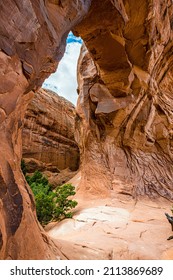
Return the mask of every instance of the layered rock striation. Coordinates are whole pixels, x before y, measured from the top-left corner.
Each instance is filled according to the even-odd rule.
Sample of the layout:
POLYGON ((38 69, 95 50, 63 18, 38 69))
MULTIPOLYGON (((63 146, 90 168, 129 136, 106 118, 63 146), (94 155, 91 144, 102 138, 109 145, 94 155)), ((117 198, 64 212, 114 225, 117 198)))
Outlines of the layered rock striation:
POLYGON ((28 105, 24 120, 24 125, 22 133, 22 157, 28 161, 34 159, 38 161, 38 167, 43 168, 49 167, 50 171, 57 168, 57 169, 62 170, 68 168, 75 172, 79 166, 79 152, 78 147, 74 139, 74 128, 75 110, 73 104, 61 97, 51 91, 41 89, 35 93, 34 97, 28 105))

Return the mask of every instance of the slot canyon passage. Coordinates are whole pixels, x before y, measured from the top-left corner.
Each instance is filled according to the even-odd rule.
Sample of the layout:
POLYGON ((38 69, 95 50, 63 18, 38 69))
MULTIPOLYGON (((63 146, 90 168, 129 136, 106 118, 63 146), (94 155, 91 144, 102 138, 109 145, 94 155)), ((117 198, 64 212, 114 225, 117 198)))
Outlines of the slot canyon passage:
POLYGON ((173 4, 171 0, 42 0, 8 0, 0 2, 0 149, 0 259, 173 259, 173 240, 167 241, 167 237, 171 234, 171 228, 163 214, 170 211, 173 198, 173 99, 172 91, 173 85, 173 4), (37 221, 33 196, 25 180, 20 168, 22 153, 22 140, 21 135, 24 117, 27 106, 34 94, 41 86, 44 80, 55 70, 64 53, 67 36, 70 30, 84 40, 78 64, 78 87, 79 94, 75 122, 75 137, 80 150, 80 172, 71 180, 77 188, 78 207, 73 219, 65 221, 45 231, 37 221))

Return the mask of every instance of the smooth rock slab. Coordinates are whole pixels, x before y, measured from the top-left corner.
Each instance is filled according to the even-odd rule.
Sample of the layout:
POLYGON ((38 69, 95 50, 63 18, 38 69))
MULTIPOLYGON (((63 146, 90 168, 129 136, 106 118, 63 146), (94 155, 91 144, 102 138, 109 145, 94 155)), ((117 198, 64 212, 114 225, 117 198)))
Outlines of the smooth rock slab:
MULTIPOLYGON (((70 259, 147 259, 173 259, 173 245, 171 241, 167 241, 171 230, 164 216, 165 209, 169 211, 169 208, 167 204, 158 202, 146 201, 134 203, 134 201, 126 201, 126 203, 114 199, 106 202, 108 202, 110 206, 98 205, 97 206, 98 201, 92 201, 88 202, 88 205, 96 205, 95 207, 87 207, 87 204, 83 205, 84 209, 80 210, 79 205, 73 218, 64 220, 54 225, 48 232, 51 237, 58 240, 59 239, 62 246, 61 251, 70 259), (119 206, 114 208, 113 205, 119 206)), ((105 200, 101 202, 105 204, 105 200)))

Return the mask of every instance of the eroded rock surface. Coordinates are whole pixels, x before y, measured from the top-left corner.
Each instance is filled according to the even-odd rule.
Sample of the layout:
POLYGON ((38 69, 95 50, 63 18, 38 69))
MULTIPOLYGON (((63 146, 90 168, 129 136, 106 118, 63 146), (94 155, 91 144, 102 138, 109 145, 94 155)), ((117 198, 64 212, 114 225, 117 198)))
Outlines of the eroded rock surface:
POLYGON ((172 86, 173 58, 172 54, 173 40, 173 6, 171 0, 113 0, 86 0, 68 0, 64 1, 44 0, 8 0, 0 2, 0 75, 1 79, 0 90, 0 190, 0 259, 43 259, 63 257, 61 253, 40 228, 35 216, 35 207, 32 196, 25 181, 20 169, 21 154, 21 134, 22 122, 27 105, 34 92, 41 86, 44 79, 55 70, 64 52, 67 34, 72 29, 83 38, 89 53, 83 49, 79 65, 79 87, 78 116, 76 126, 76 138, 80 146, 82 163, 79 191, 82 195, 92 194, 99 197, 110 195, 111 188, 115 190, 114 195, 123 193, 130 196, 146 195, 154 197, 158 195, 173 200, 172 127, 173 120, 172 111, 172 86))
POLYGON ((62 57, 64 52, 66 38, 71 28, 80 21, 87 12, 91 1, 72 1, 68 0, 61 4, 61 1, 25 0, 27 1, 14 0, 8 0, 0 2, 0 78, 1 82, 0 87, 0 152, 0 253, 0 259, 38 259, 59 258, 60 252, 41 230, 36 218, 35 211, 35 206, 32 195, 25 181, 20 169, 20 165, 22 154, 21 128, 26 108, 33 94, 42 84, 44 80, 51 72, 55 71, 59 61, 62 57))
POLYGON ((82 177, 79 189, 81 193, 89 193, 93 195, 108 195, 113 188, 119 193, 126 193, 133 196, 146 195, 151 197, 162 196, 173 200, 173 170, 172 135, 173 123, 172 104, 173 68, 172 45, 173 31, 172 27, 173 15, 173 8, 172 1, 111 1, 105 0, 101 2, 96 0, 92 2, 90 10, 86 17, 74 30, 76 35, 81 35, 85 43, 80 56, 78 68, 79 96, 77 108, 78 118, 76 125, 76 138, 80 146, 82 167, 82 177))
POLYGON ((68 168, 75 172, 79 166, 79 152, 78 147, 74 139, 74 128, 75 110, 73 104, 54 93, 50 91, 42 89, 35 93, 34 97, 29 104, 25 115, 24 124, 22 135, 22 157, 28 161, 26 161, 30 172, 35 171, 32 169, 43 171, 47 169, 49 171, 56 171, 68 168), (29 161, 31 166, 35 164, 36 166, 31 169, 29 166, 29 161))
POLYGON ((82 202, 77 209, 73 219, 64 220, 57 224, 52 224, 52 228, 48 229, 48 233, 54 240, 58 240, 62 245, 61 249, 68 259, 86 260, 84 259, 95 260, 150 260, 173 259, 173 245, 167 239, 172 229, 165 219, 164 212, 168 210, 167 202, 160 200, 156 201, 142 200, 136 203, 131 199, 118 200, 114 198, 108 200, 104 199, 82 202))

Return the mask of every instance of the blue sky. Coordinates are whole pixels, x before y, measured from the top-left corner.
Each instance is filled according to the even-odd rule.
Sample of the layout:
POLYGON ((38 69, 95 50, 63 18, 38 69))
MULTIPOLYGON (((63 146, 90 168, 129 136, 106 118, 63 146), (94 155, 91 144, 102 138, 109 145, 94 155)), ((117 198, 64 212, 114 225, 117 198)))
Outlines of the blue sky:
POLYGON ((82 44, 82 39, 79 37, 75 37, 71 31, 68 36, 66 42, 68 43, 66 44, 71 43, 77 42, 76 43, 82 44))
POLYGON ((77 90, 76 92, 77 86, 77 62, 80 52, 81 45, 83 40, 79 37, 75 37, 72 32, 70 32, 67 39, 67 44, 65 53, 62 59, 59 64, 58 68, 56 72, 49 76, 49 78, 45 80, 42 86, 44 88, 50 89, 69 100, 75 105, 76 105, 77 99, 77 90))

